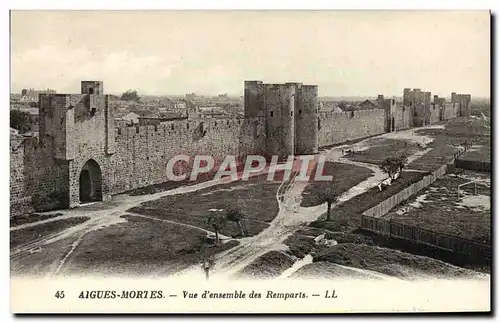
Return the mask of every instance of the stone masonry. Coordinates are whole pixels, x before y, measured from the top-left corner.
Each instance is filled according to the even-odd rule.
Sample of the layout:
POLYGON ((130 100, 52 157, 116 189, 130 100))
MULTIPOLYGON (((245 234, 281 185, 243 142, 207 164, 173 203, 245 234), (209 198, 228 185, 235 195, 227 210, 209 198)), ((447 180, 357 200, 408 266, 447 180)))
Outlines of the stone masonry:
MULTIPOLYGON (((81 94, 44 94, 39 97, 40 130, 38 138, 11 137, 11 194, 11 215, 28 213, 42 205, 52 206, 54 199, 58 207, 76 207, 82 203, 98 200, 109 200, 112 195, 138 188, 167 181, 166 174, 166 165, 171 158, 181 154, 193 157, 200 154, 212 156, 218 165, 227 155, 234 155, 240 163, 246 155, 279 156, 282 160, 291 155, 317 154, 318 148, 447 119, 454 117, 470 115, 470 95, 452 93, 452 103, 441 101, 431 105, 429 92, 405 89, 402 105, 397 105, 393 99, 386 99, 380 94, 377 100, 377 109, 338 113, 318 111, 318 86, 299 83, 265 84, 260 81, 245 81, 245 117, 240 119, 210 119, 170 121, 155 125, 115 128, 113 113, 101 81, 81 81, 81 94)), ((192 157, 189 164, 182 166, 181 172, 192 168, 192 157)))

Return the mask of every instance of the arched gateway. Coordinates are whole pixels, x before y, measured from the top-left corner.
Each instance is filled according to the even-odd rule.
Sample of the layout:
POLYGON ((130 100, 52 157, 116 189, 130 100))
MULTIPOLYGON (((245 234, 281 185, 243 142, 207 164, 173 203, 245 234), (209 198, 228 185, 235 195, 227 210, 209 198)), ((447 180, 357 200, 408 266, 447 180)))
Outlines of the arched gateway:
POLYGON ((95 201, 102 201, 102 175, 100 167, 96 161, 90 158, 81 169, 79 181, 80 193, 80 203, 83 203, 95 201))

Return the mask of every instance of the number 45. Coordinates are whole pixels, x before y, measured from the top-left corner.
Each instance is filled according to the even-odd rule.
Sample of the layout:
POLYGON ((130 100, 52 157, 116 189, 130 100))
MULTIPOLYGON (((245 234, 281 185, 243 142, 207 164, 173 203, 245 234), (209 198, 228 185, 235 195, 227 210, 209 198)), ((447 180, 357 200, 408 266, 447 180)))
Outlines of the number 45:
POLYGON ((61 299, 65 297, 64 291, 58 291, 55 293, 55 297, 57 298, 61 298, 61 299))

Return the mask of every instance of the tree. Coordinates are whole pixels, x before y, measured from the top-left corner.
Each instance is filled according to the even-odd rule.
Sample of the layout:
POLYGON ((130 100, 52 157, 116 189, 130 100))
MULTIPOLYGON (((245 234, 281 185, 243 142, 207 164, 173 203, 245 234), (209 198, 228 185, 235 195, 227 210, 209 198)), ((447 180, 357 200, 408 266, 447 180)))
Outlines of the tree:
POLYGON ((407 166, 406 165, 408 162, 408 157, 405 155, 401 155, 397 157, 398 159, 398 161, 399 171, 402 172, 403 168, 407 166))
POLYGON ((404 155, 400 155, 402 156, 393 157, 389 157, 384 160, 379 166, 381 170, 385 173, 389 175, 390 178, 394 180, 397 173, 402 171, 402 170, 406 165, 407 161, 407 157, 404 155))
POLYGON ((339 102, 337 106, 341 109, 343 110, 347 108, 348 107, 348 103, 344 100, 343 100, 339 102))
POLYGON ((138 95, 136 90, 128 90, 122 94, 121 99, 121 100, 128 101, 134 101, 136 102, 140 100, 140 98, 138 95))
POLYGON ((319 197, 320 203, 327 203, 327 217, 326 221, 330 221, 331 217, 331 210, 332 204, 337 203, 338 201, 338 195, 332 183, 327 183, 321 190, 319 193, 319 197))
POLYGON ((226 218, 228 221, 235 222, 238 226, 241 232, 241 234, 244 238, 245 234, 241 223, 244 218, 244 216, 242 212, 236 207, 228 206, 225 208, 226 212, 226 218))
POLYGON ((219 212, 211 212, 211 213, 207 215, 206 220, 207 224, 208 224, 212 227, 214 231, 216 236, 215 239, 216 246, 219 242, 219 233, 221 229, 225 226, 227 219, 226 220, 226 215, 219 212))
POLYGON ((30 118, 30 114, 26 112, 15 110, 10 110, 10 127, 14 128, 18 130, 22 133, 24 133, 31 130, 32 128, 31 120, 30 118))

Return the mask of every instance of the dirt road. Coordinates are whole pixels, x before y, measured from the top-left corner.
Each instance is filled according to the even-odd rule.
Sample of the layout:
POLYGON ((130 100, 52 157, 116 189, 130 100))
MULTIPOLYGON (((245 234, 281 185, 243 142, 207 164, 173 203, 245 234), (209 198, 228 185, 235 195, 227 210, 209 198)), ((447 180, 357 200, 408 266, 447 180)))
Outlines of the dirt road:
MULTIPOLYGON (((215 276, 230 276, 254 261, 258 257, 272 250, 281 250, 287 248, 283 243, 286 238, 294 233, 301 227, 319 218, 326 210, 326 204, 306 208, 300 206, 302 193, 308 182, 296 181, 294 176, 290 181, 282 183, 276 195, 279 206, 279 213, 266 229, 254 237, 240 239, 240 245, 216 256, 215 276)), ((59 220, 83 216, 91 218, 83 223, 14 248, 11 252, 11 261, 15 262, 37 249, 42 249, 46 245, 70 237, 77 237, 70 250, 63 258, 53 275, 57 275, 70 255, 78 246, 83 237, 93 231, 127 221, 121 217, 127 210, 144 202, 155 200, 167 196, 193 192, 221 184, 233 182, 230 176, 222 179, 209 181, 194 185, 148 195, 138 196, 121 195, 114 197, 112 203, 93 205, 70 210, 58 211, 61 215, 37 222, 11 227, 11 231, 35 227, 39 225, 59 220)), ((368 168, 373 171, 373 175, 366 180, 352 187, 340 196, 339 202, 344 202, 358 195, 375 186, 386 176, 374 165, 351 161, 343 157, 342 150, 346 146, 340 146, 321 152, 328 161, 351 164, 368 168)), ((433 140, 428 137, 415 135, 415 129, 398 132, 397 137, 402 139, 411 140, 426 144, 433 140)), ((377 138, 394 137, 396 134, 385 134, 361 141, 354 146, 358 150, 370 148, 370 140, 377 138)), ((195 272, 201 275, 199 266, 195 266, 178 274, 182 275, 195 272)), ((421 157, 422 153, 418 153, 408 158, 412 160, 421 157)), ((268 173, 266 168, 260 174, 268 173)))

